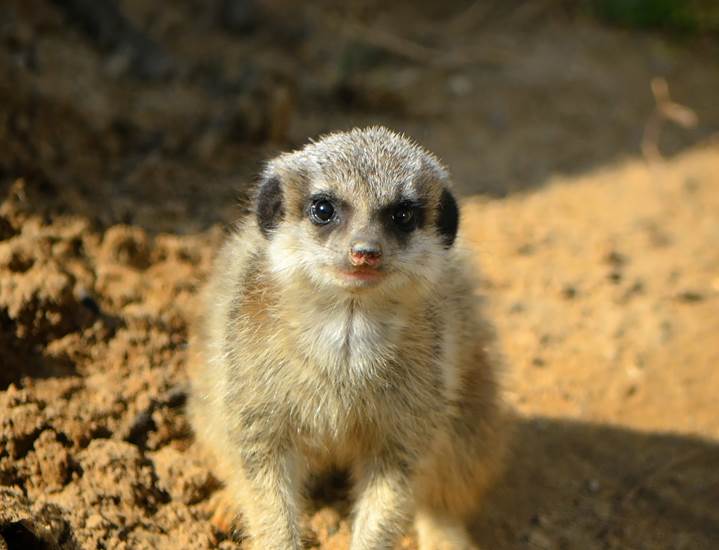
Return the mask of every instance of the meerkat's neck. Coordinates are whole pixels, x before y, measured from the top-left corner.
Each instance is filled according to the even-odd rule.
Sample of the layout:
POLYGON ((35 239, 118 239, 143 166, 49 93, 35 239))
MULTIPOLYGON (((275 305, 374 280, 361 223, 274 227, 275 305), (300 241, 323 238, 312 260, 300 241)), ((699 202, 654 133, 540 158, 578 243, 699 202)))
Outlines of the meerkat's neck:
POLYGON ((291 330, 298 350, 312 366, 333 376, 344 375, 354 378, 366 378, 380 374, 382 369, 391 363, 401 349, 403 334, 416 317, 422 301, 417 294, 398 295, 370 292, 354 294, 350 293, 324 293, 302 286, 284 287, 277 303, 277 314, 291 330))

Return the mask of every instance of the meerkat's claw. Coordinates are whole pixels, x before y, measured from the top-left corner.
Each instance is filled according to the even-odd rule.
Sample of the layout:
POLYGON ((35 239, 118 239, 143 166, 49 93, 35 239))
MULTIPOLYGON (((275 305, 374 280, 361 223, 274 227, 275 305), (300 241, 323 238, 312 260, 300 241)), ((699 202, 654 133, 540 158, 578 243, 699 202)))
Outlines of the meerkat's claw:
POLYGON ((210 522, 221 534, 228 536, 233 535, 239 526, 239 515, 237 505, 228 493, 227 489, 223 489, 213 497, 212 507, 213 511, 210 522))

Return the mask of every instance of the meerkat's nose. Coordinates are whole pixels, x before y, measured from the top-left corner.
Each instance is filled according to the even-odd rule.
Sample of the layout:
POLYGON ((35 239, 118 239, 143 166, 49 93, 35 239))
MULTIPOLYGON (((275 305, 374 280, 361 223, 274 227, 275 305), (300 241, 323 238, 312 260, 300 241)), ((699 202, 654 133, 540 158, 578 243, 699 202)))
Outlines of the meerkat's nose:
POLYGON ((382 261, 382 248, 380 243, 376 241, 363 241, 357 241, 351 245, 350 252, 350 261, 355 266, 359 266, 366 265, 372 267, 378 267, 382 261))

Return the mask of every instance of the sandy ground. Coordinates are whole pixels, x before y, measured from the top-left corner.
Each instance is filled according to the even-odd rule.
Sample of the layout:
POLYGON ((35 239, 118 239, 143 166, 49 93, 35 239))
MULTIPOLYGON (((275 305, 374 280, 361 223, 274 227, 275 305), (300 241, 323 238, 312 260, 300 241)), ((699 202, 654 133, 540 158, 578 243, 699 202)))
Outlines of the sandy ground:
MULTIPOLYGON (((550 7, 482 10, 451 2, 442 8, 357 10, 344 27, 332 11, 278 19, 279 2, 267 2, 252 31, 218 27, 216 13, 184 1, 165 11, 135 0, 121 3, 132 25, 151 36, 164 53, 143 56, 157 63, 137 68, 127 49, 97 41, 69 21, 56 3, 8 1, 2 9, 0 78, 0 548, 242 548, 241 536, 218 533, 208 521, 220 485, 196 454, 184 412, 187 329, 195 299, 226 226, 240 214, 238 203, 263 157, 328 129, 378 121, 407 131, 446 158, 463 198, 462 241, 477 260, 477 290, 486 295, 506 358, 505 389, 518 423, 511 462, 472 527, 479 546, 500 549, 710 549, 719 547, 719 113, 719 50, 716 43, 610 29, 546 3, 550 7), (695 111, 699 124, 688 129, 667 124, 656 143, 667 158, 648 162, 640 153, 641 136, 655 106, 648 84, 654 76, 666 77, 674 98, 695 111), (404 29, 403 41, 387 41, 388 29, 404 29)), ((327 550, 348 547, 348 502, 331 486, 307 514, 309 546, 327 550)), ((412 534, 400 546, 415 548, 412 534)))

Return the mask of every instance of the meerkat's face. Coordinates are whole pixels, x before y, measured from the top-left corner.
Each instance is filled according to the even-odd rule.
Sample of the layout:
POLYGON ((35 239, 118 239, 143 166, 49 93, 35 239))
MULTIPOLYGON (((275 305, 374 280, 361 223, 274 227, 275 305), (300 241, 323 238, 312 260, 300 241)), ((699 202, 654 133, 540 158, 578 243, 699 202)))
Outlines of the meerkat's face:
POLYGON ((390 292, 409 285, 429 286, 439 277, 445 256, 455 240, 458 223, 457 205, 450 192, 447 172, 432 155, 402 136, 380 127, 330 135, 298 151, 280 156, 269 163, 259 188, 255 207, 258 226, 269 242, 269 259, 272 271, 286 282, 306 281, 316 288, 353 292, 382 289, 390 292))

